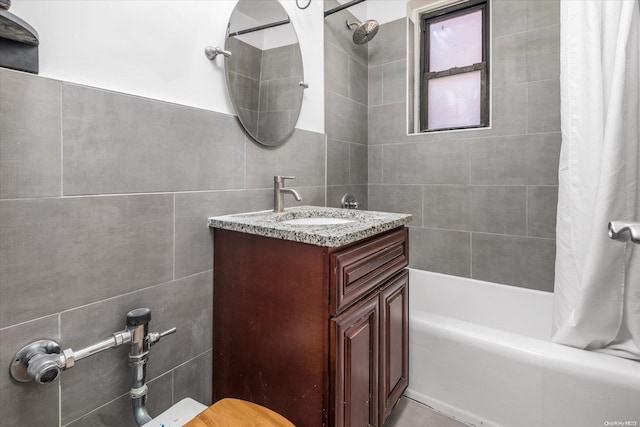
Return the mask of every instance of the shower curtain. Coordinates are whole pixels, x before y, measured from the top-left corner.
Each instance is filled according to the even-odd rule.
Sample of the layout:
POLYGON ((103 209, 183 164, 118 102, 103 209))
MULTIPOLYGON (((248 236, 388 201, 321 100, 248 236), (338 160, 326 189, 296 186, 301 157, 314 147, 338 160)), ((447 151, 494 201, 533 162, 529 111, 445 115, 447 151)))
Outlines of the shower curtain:
POLYGON ((561 114, 562 144, 559 172, 559 187, 553 341, 578 348, 602 352, 640 361, 640 246, 608 240, 607 225, 610 220, 640 221, 639 151, 640 137, 640 64, 639 0, 561 1, 561 114))

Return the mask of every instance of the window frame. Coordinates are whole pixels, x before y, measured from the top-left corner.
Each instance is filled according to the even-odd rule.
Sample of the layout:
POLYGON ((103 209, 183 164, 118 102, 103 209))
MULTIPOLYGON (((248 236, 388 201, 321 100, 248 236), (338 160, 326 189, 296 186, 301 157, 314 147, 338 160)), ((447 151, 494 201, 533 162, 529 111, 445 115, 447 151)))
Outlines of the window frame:
POLYGON ((489 92, 489 72, 490 26, 489 0, 469 0, 469 1, 452 5, 444 8, 419 14, 421 31, 420 42, 420 101, 419 105, 420 111, 419 117, 420 121, 419 128, 421 133, 468 129, 478 129, 490 126, 489 92), (441 77, 457 75, 476 71, 481 71, 480 125, 474 125, 443 128, 429 129, 428 118, 428 86, 429 80, 441 77), (430 44, 430 35, 428 29, 429 25, 435 23, 471 13, 482 10, 482 61, 471 65, 433 72, 429 72, 429 63, 430 57, 428 48, 430 44))

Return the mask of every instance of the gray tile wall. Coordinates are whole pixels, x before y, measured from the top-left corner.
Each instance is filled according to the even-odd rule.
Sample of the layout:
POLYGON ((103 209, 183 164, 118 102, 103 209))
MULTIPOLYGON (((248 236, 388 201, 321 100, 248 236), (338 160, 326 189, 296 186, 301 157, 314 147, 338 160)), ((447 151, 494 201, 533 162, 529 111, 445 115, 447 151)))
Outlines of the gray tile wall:
MULTIPOLYGON (((546 291, 553 290, 558 163, 561 139, 560 129, 559 48, 559 0, 492 0, 492 129, 413 135, 406 133, 406 83, 407 21, 402 19, 381 25, 378 35, 368 45, 369 84, 368 95, 368 200, 370 209, 407 212, 415 215, 410 229, 411 267, 546 291)), ((344 173, 346 166, 342 163, 337 166, 344 173)))
MULTIPOLYGON (((331 15, 325 19, 325 131, 328 137, 327 150, 327 205, 339 207, 343 195, 348 192, 352 193, 363 209, 367 208, 368 162, 368 148, 367 144, 368 130, 367 108, 371 94, 369 82, 370 76, 368 64, 368 45, 355 45, 352 40, 352 33, 346 26, 345 21, 359 21, 346 9, 331 15)), ((336 0, 325 0, 325 11, 338 5, 336 0)))
POLYGON ((260 82, 260 102, 258 116, 257 136, 263 141, 278 141, 284 139, 296 122, 303 95, 303 88, 298 84, 303 80, 303 72, 299 44, 292 44, 262 51, 262 56, 260 82))
MULTIPOLYGON (((252 142, 232 116, 52 80, 0 68, 0 361, 6 364, 18 349, 33 340, 50 338, 76 350, 106 338, 124 327, 127 311, 144 305, 152 310, 151 330, 164 330, 176 325, 179 331, 152 348, 148 370, 150 412, 155 415, 187 395, 207 404, 211 402, 212 306, 212 234, 205 223, 208 216, 270 208, 272 201, 273 175, 299 175, 292 185, 300 190, 303 204, 325 205, 325 135, 299 130, 282 147, 267 149, 252 142)), ((134 426, 127 392, 130 387, 126 357, 127 349, 123 347, 81 361, 53 385, 15 384, 5 368, 0 374, 0 417, 2 426, 134 426)), ((366 181, 366 171, 357 170, 359 181, 366 181)))

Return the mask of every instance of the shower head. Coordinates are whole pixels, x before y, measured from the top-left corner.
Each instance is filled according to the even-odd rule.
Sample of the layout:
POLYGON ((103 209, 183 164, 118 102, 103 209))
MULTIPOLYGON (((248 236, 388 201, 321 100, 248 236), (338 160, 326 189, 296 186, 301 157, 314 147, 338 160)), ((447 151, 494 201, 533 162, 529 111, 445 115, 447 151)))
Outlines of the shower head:
POLYGON ((378 31, 379 25, 377 21, 373 20, 368 20, 362 23, 352 22, 351 24, 347 19, 346 24, 350 30, 353 26, 357 27, 353 34, 353 42, 358 45, 362 45, 367 43, 374 38, 378 31))

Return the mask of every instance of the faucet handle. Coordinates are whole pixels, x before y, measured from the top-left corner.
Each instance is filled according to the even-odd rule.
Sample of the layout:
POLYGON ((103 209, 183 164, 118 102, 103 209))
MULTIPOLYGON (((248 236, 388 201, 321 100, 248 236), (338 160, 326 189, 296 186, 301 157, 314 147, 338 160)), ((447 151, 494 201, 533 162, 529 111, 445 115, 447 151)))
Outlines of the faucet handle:
POLYGON ((162 338, 168 335, 175 333, 177 330, 176 326, 166 331, 160 333, 158 332, 152 332, 148 334, 149 344, 151 346, 152 346, 158 342, 162 338))
POLYGON ((279 183, 284 183, 284 180, 287 179, 296 179, 296 177, 294 176, 274 176, 274 182, 279 183))

